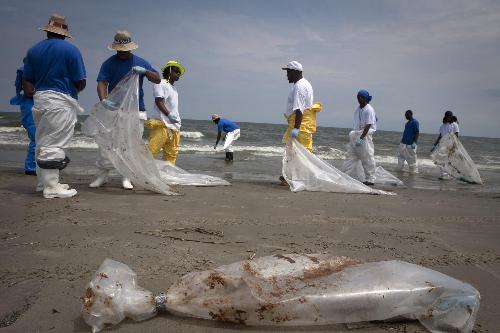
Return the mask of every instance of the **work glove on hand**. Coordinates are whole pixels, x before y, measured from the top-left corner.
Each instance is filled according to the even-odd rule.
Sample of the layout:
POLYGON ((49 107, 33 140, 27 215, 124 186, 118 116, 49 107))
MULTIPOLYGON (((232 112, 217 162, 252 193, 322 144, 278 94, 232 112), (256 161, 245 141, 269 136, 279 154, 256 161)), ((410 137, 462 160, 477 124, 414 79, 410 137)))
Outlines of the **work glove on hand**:
POLYGON ((115 110, 119 108, 118 107, 117 103, 116 103, 112 101, 107 99, 103 99, 102 101, 101 99, 101 104, 106 108, 111 110, 115 110))
POLYGON ((291 132, 291 137, 293 138, 297 138, 299 134, 299 129, 295 128, 293 128, 291 132))
POLYGON ((360 138, 356 140, 355 144, 356 146, 360 146, 363 145, 364 141, 365 140, 360 138))
POLYGON ((168 116, 167 114, 167 118, 171 121, 170 122, 174 124, 177 123, 178 123, 181 121, 175 116, 170 114, 168 116))
POLYGON ((415 150, 417 146, 417 144, 416 143, 412 143, 411 145, 411 149, 415 150))
POLYGON ((144 75, 145 74, 147 70, 143 67, 139 66, 134 66, 132 69, 133 73, 144 75))

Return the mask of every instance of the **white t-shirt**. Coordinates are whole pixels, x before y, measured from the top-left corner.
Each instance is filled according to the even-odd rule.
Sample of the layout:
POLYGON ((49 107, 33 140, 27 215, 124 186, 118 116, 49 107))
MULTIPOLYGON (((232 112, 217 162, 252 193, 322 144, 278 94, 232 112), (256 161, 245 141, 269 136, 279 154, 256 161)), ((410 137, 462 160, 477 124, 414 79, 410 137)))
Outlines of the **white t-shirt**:
POLYGON ((288 118, 293 114, 295 110, 299 109, 303 113, 305 109, 310 108, 313 103, 313 89, 310 83, 304 78, 300 78, 293 86, 288 96, 287 104, 287 108, 285 114, 288 118))
POLYGON ((459 128, 457 123, 444 123, 440 126, 439 131, 440 135, 443 137, 448 134, 453 133, 457 133, 459 132, 459 128))
POLYGON ((159 119, 163 121, 168 128, 173 129, 180 129, 181 127, 180 117, 178 109, 178 93, 175 87, 170 84, 166 79, 162 79, 160 83, 153 86, 153 95, 155 98, 159 97, 163 98, 164 103, 167 109, 171 113, 169 114, 178 118, 180 123, 171 123, 167 116, 162 113, 155 103, 153 110, 148 110, 148 119, 159 119))
POLYGON ((353 129, 358 131, 359 130, 363 130, 367 124, 373 125, 370 127, 370 131, 374 132, 377 128, 376 127, 377 120, 375 111, 371 105, 367 104, 363 109, 359 107, 355 110, 354 115, 353 129))

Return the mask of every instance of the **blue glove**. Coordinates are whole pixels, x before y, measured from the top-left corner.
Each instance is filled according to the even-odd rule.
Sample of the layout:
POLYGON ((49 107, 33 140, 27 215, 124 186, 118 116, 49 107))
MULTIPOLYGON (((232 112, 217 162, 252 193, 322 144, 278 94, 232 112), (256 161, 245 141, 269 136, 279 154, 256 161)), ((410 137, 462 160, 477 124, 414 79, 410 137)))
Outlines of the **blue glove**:
POLYGON ((411 145, 411 149, 415 150, 417 146, 416 143, 412 143, 411 145))
POLYGON ((143 67, 139 66, 134 66, 132 69, 133 73, 144 75, 145 74, 147 70, 143 67))
POLYGON ((102 101, 101 99, 101 103, 105 108, 110 110, 114 110, 118 109, 118 104, 112 101, 107 99, 103 99, 102 101))
POLYGON ((293 138, 297 138, 297 137, 299 134, 299 129, 295 128, 293 128, 291 132, 291 137, 293 138))
POLYGON ((168 116, 167 114, 167 118, 171 121, 170 122, 174 124, 177 123, 178 123, 181 121, 175 116, 170 114, 168 116))
POLYGON ((360 138, 356 140, 355 144, 356 146, 360 146, 363 145, 364 141, 365 140, 360 138))

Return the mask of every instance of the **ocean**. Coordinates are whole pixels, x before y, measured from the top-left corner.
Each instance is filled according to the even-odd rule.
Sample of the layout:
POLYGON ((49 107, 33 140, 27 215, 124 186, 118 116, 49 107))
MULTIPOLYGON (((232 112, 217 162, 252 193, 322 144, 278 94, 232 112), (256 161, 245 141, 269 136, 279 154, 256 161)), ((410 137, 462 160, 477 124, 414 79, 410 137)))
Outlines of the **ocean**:
MULTIPOLYGON (((246 123, 239 123, 241 130, 241 137, 235 144, 235 162, 229 163, 224 162, 225 152, 216 152, 213 148, 217 135, 216 127, 211 121, 182 119, 181 149, 177 162, 178 166, 191 172, 204 173, 238 181, 276 181, 281 172, 281 165, 284 148, 281 139, 286 128, 286 124, 246 123)), ((376 162, 404 182, 407 187, 423 189, 456 191, 461 190, 483 192, 500 192, 500 139, 460 136, 461 141, 476 164, 485 185, 472 185, 457 180, 445 181, 438 180, 439 171, 428 155, 438 134, 420 134, 418 153, 419 175, 413 175, 396 171, 397 161, 396 153, 401 137, 401 132, 378 130, 374 137, 376 162)), ((18 168, 21 173, 28 139, 25 131, 20 124, 20 113, 0 113, 0 167, 18 168)), ((68 151, 68 155, 72 161, 64 172, 80 175, 88 175, 96 173, 95 161, 97 157, 97 146, 93 139, 82 134, 80 126, 87 116, 79 116, 75 133, 68 151)), ((349 128, 319 127, 314 138, 315 154, 337 167, 341 166, 345 157, 345 145, 348 140, 349 128)), ((143 138, 147 141, 147 132, 143 138)))

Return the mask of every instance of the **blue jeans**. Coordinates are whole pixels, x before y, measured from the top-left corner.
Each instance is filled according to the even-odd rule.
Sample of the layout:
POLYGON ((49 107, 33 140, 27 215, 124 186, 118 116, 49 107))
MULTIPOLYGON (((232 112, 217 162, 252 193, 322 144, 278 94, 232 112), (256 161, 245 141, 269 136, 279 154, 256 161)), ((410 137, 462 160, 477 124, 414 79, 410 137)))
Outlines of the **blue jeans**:
POLYGON ((35 139, 36 127, 33 118, 32 111, 33 103, 33 99, 25 98, 23 97, 20 103, 21 115, 21 122, 22 126, 26 129, 30 142, 28 147, 27 154, 25 161, 24 168, 25 172, 32 172, 36 171, 35 149, 36 147, 35 139))

